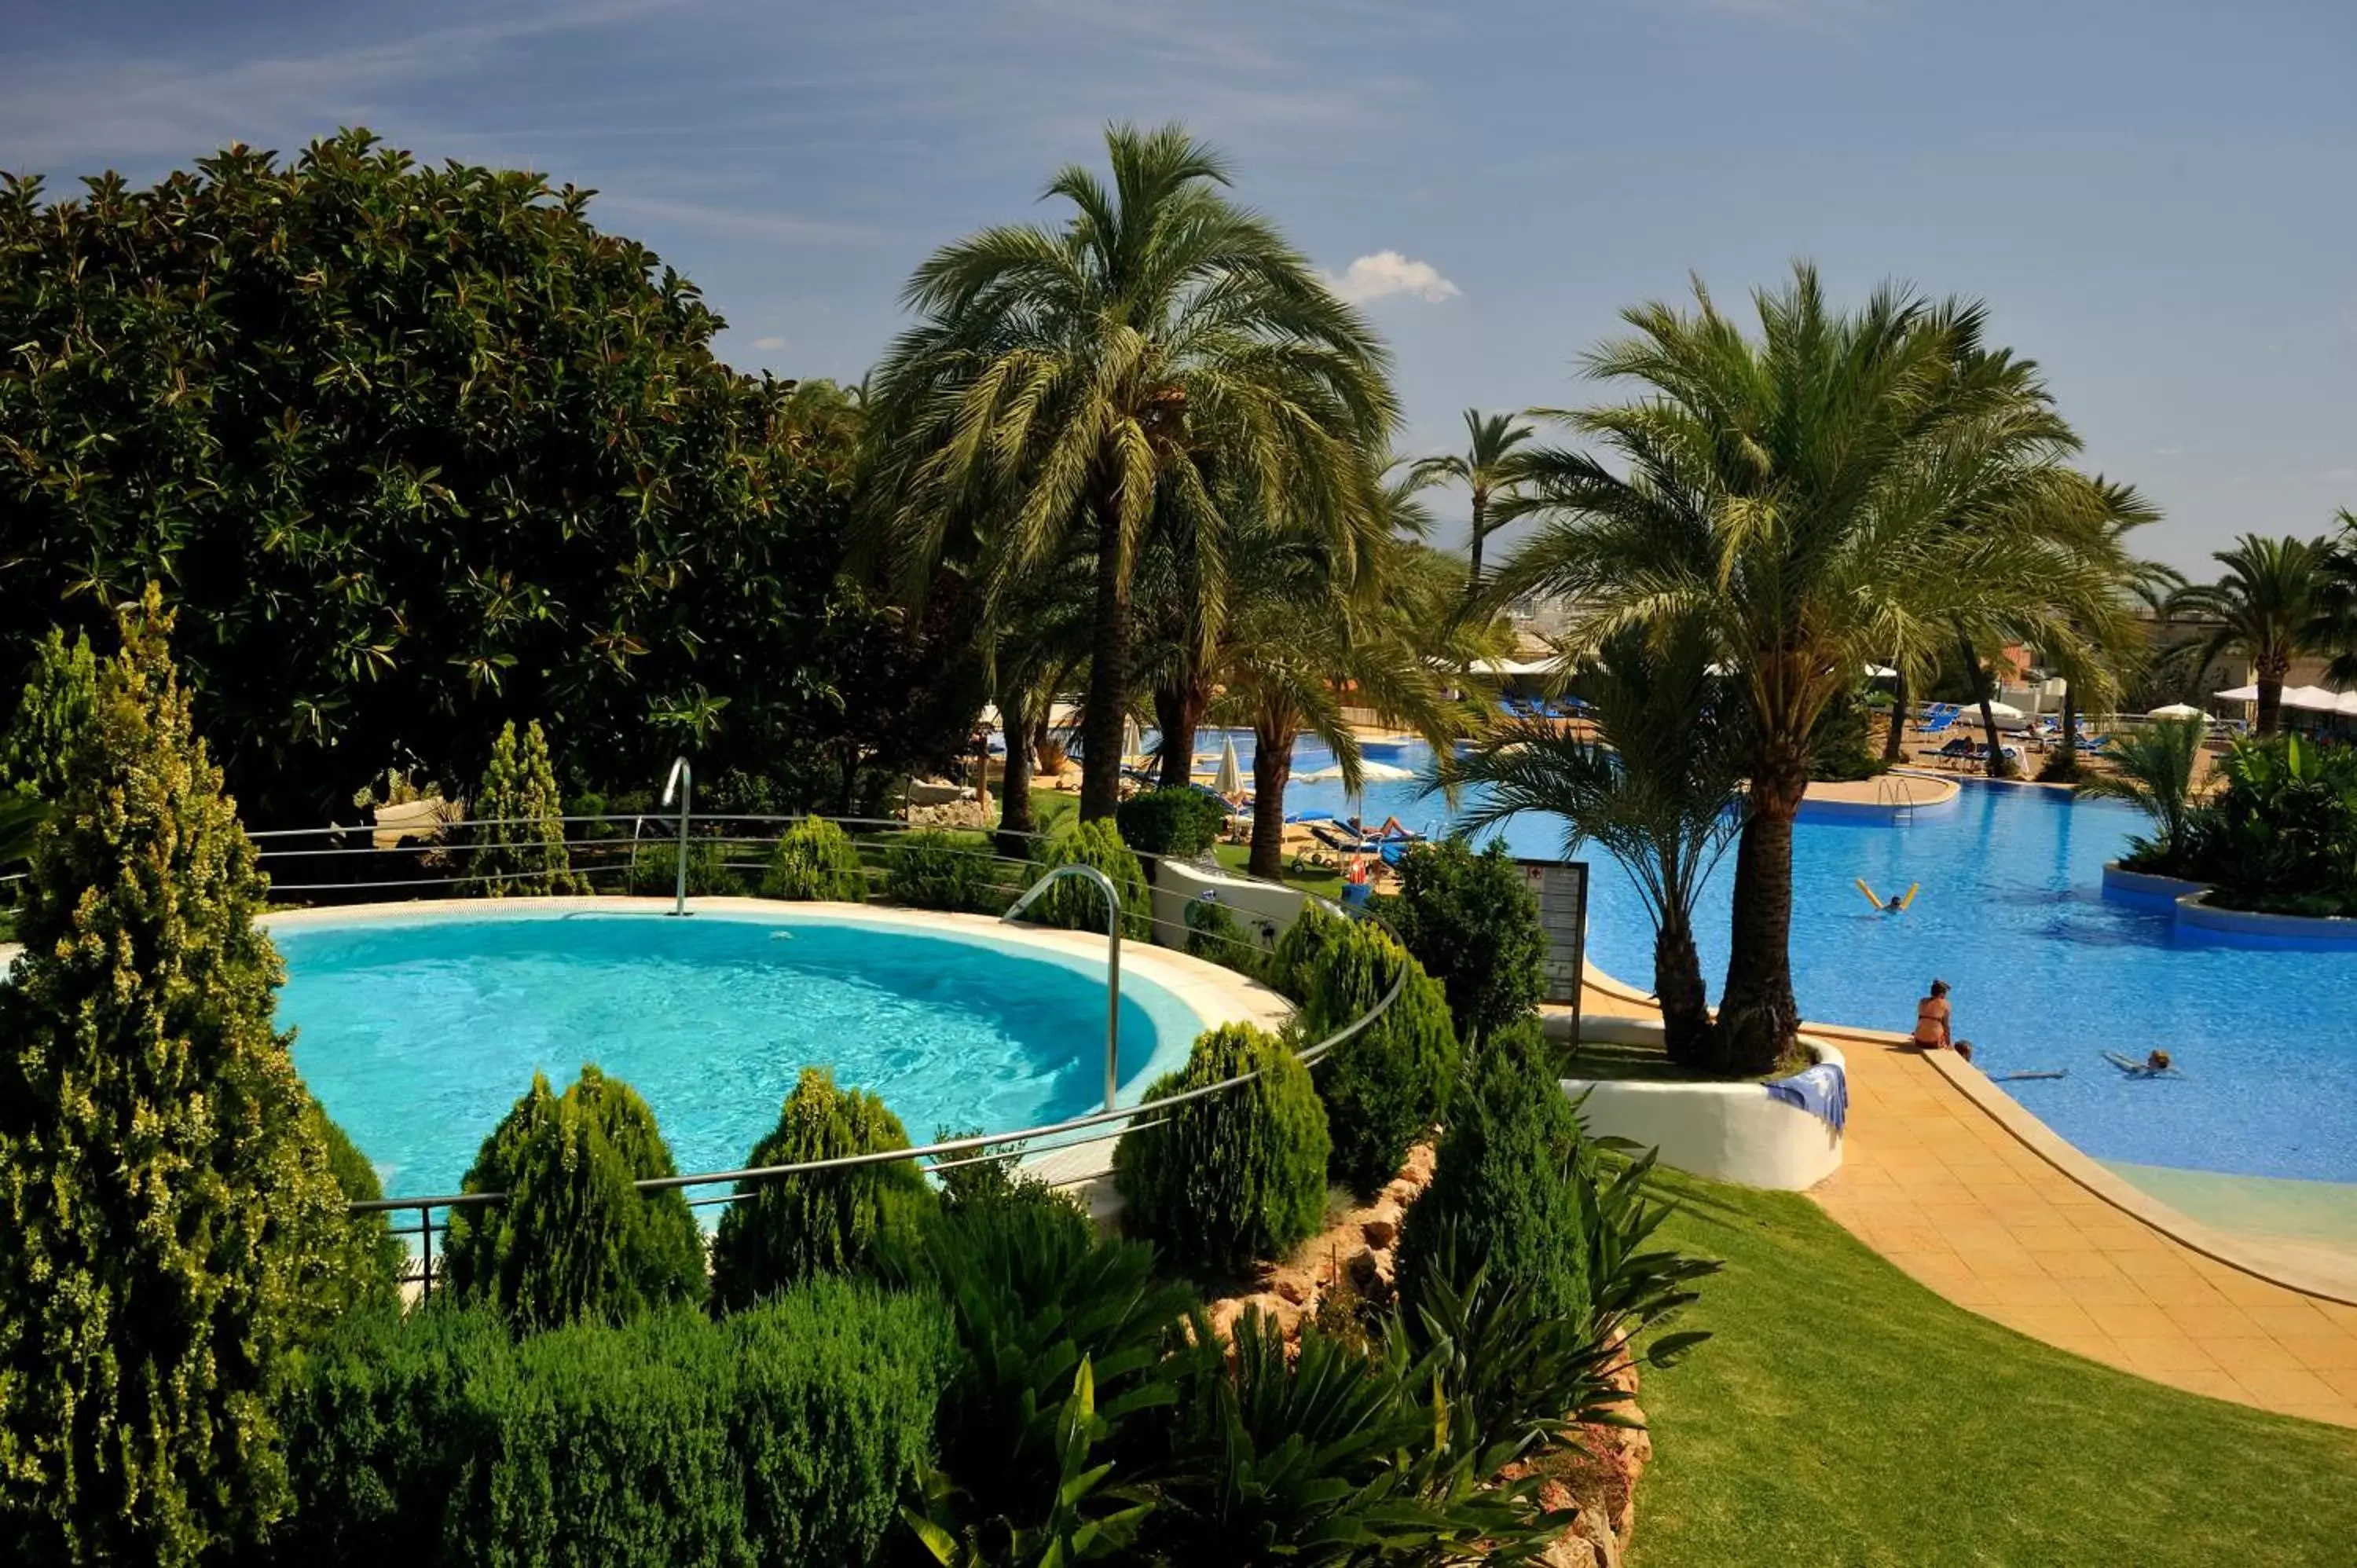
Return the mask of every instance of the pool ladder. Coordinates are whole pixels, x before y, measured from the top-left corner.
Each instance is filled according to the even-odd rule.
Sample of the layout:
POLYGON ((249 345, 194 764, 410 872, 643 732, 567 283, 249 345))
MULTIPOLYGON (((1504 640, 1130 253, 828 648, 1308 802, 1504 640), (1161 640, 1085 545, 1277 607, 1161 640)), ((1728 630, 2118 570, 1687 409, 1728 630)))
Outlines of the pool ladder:
POLYGON ((1892 808, 1889 819, 1895 823, 1911 822, 1915 807, 1912 792, 1892 776, 1886 774, 1878 780, 1878 802, 1892 808))
POLYGON ((1103 871, 1087 865, 1069 864, 1051 869, 1029 888, 1001 917, 1002 923, 1013 922, 1056 881, 1068 876, 1081 876, 1092 882, 1104 897, 1107 911, 1108 964, 1107 981, 1108 1008, 1105 1037, 1104 1110, 1114 1111, 1118 1079, 1117 1051, 1121 998, 1120 969, 1122 909, 1117 886, 1103 871))

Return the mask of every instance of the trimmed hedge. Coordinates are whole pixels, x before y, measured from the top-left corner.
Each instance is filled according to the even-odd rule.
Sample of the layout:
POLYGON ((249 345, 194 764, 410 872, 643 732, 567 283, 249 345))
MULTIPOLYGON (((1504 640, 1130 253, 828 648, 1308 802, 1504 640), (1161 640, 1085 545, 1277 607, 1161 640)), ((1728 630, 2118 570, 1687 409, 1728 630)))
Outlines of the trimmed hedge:
POLYGON ((1010 901, 996 886, 1001 870, 984 846, 963 843, 942 829, 925 829, 902 833, 889 842, 882 851, 888 897, 908 907, 957 912, 998 912, 1010 901))
POLYGON ((641 1197, 632 1183, 678 1173, 646 1103, 626 1084, 587 1065, 560 1098, 542 1074, 484 1143, 461 1190, 507 1192, 501 1204, 452 1209, 444 1255, 454 1295, 495 1305, 523 1329, 547 1327, 585 1318, 617 1318, 669 1302, 702 1300, 706 1286, 701 1234, 683 1196, 675 1189, 641 1197))
POLYGON ((1591 1307, 1588 1250, 1579 1186, 1589 1178, 1581 1168, 1579 1122, 1551 1067, 1537 1022, 1528 1021, 1499 1033, 1482 1050, 1438 1149, 1434 1180, 1408 1211, 1401 1236, 1398 1277, 1403 1300, 1412 1311, 1428 1277, 1450 1262, 1460 1274, 1486 1262, 1492 1287, 1524 1287, 1548 1315, 1582 1318, 1591 1307), (1454 1235, 1455 1258, 1445 1259, 1445 1238, 1454 1235))
POLYGON ((1396 941, 1372 922, 1350 926, 1327 946, 1313 966, 1307 996, 1295 1026, 1304 1044, 1315 1041, 1371 1011, 1405 973, 1398 996, 1375 1022, 1336 1048, 1316 1070, 1331 1140, 1330 1176, 1367 1197, 1394 1177, 1408 1149, 1445 1116, 1459 1069, 1459 1051, 1444 991, 1396 941))
MULTIPOLYGON (((1088 822, 1068 822, 1046 839, 1034 879, 1065 865, 1084 865, 1103 872, 1113 881, 1122 905, 1124 935, 1143 940, 1151 936, 1151 898, 1142 867, 1113 822, 1101 819, 1088 822)), ((1061 879, 1026 911, 1026 918, 1060 928, 1103 932, 1106 916, 1102 891, 1081 877, 1061 879)))
POLYGON ((1305 1002, 1308 994, 1310 976, 1325 951, 1347 931, 1352 923, 1316 898, 1305 898, 1299 914, 1275 943, 1266 968, 1266 983, 1296 1004, 1305 1002))
POLYGON ((1145 1094, 1146 1103, 1257 1069, 1260 1076, 1248 1083, 1191 1101, 1125 1133, 1114 1148, 1114 1179, 1126 1206, 1125 1225, 1133 1233, 1159 1246, 1172 1268, 1199 1279, 1232 1277, 1256 1262, 1278 1260, 1318 1230, 1326 1208, 1329 1141, 1325 1115, 1308 1070, 1279 1038, 1247 1024, 1230 1024, 1198 1036, 1185 1068, 1157 1081, 1145 1094))
MULTIPOLYGON (((872 1266, 877 1248, 891 1233, 909 1228, 933 1197, 922 1174, 911 1161, 892 1161, 839 1171, 803 1173, 760 1184, 738 1183, 739 1200, 726 1207, 720 1219, 712 1259, 714 1302, 723 1311, 737 1311, 813 1274, 865 1273, 872 1266)), ((748 1166, 785 1165, 911 1145, 904 1128, 877 1096, 854 1089, 837 1089, 829 1069, 807 1067, 783 1104, 777 1126, 748 1155, 748 1166)))
POLYGON ((1219 800, 1199 789, 1164 787, 1140 792, 1118 803, 1115 819, 1120 837, 1139 854, 1189 859, 1201 855, 1215 843, 1227 819, 1227 811, 1219 800))
POLYGON ((838 824, 814 816, 795 822, 780 837, 759 886, 763 896, 784 900, 864 902, 866 897, 866 879, 856 846, 838 824))
POLYGON ((515 1341, 488 1311, 438 1305, 404 1317, 389 1311, 352 1316, 315 1354, 285 1416, 296 1507, 274 1544, 279 1563, 374 1565, 732 1563, 839 1568, 877 1561, 899 1530, 896 1510, 930 1449, 936 1406, 952 1360, 947 1315, 929 1294, 888 1294, 852 1282, 819 1281, 720 1323, 677 1306, 616 1326, 577 1326, 515 1341))
POLYGON ((1414 845, 1400 862, 1401 892, 1384 900, 1382 913, 1425 971, 1442 984, 1459 1036, 1469 1047, 1532 1013, 1544 996, 1544 939, 1534 897, 1523 873, 1499 842, 1477 854, 1459 839, 1414 845))

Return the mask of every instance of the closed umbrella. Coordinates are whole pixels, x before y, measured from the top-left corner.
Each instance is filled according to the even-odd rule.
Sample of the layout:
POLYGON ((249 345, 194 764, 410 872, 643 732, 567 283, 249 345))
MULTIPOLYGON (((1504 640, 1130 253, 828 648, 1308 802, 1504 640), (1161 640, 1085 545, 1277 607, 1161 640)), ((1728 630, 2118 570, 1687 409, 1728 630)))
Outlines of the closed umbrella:
POLYGON ((2214 692, 2213 696, 2216 700, 2234 702, 2256 702, 2258 695, 2256 683, 2249 683, 2239 687, 2214 692))
POLYGON ((1142 735, 1135 720, 1132 718, 1125 720, 1122 737, 1122 749, 1124 760, 1136 756, 1144 750, 1142 735))
POLYGON ((1224 797, 1232 797, 1243 791, 1240 763, 1232 736, 1224 738, 1221 757, 1212 786, 1215 791, 1224 797))

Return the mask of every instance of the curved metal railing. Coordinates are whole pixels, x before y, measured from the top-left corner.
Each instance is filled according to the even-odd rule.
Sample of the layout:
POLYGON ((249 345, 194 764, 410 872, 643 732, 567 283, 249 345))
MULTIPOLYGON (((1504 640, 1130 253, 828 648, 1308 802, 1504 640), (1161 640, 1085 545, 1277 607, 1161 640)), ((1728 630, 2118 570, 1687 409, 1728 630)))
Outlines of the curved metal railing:
MULTIPOLYGON (((775 847, 789 826, 818 817, 844 828, 860 846, 863 875, 888 879, 894 836, 926 831, 928 824, 855 816, 703 812, 694 822, 713 831, 690 836, 684 768, 675 764, 671 782, 683 786, 677 814, 640 812, 564 816, 568 867, 481 873, 462 866, 484 848, 525 854, 539 846, 500 842, 471 845, 449 842, 490 828, 543 826, 552 819, 465 819, 436 824, 432 841, 378 845, 372 823, 251 832, 265 866, 313 861, 432 871, 424 876, 352 878, 328 872, 328 880, 272 883, 273 900, 331 897, 339 903, 372 892, 410 894, 425 887, 466 889, 564 875, 591 884, 617 874, 639 881, 649 852, 668 852, 673 914, 686 913, 693 897, 689 887, 691 849, 717 854, 719 868, 733 874, 765 867, 768 859, 731 858, 775 847), (648 838, 647 828, 672 829, 677 833, 648 838)), ((916 1146, 786 1164, 683 1174, 637 1181, 640 1193, 727 1187, 729 1191, 688 1198, 694 1208, 730 1204, 787 1177, 909 1160, 931 1172, 1054 1154, 1100 1144, 1157 1125, 1172 1107, 1238 1089, 1259 1076, 1256 1070, 1135 1106, 1116 1106, 1121 910, 1117 887, 1097 868, 1071 865, 1041 870, 1037 861, 998 853, 997 843, 1011 836, 1034 845, 1050 835, 975 828, 992 845, 928 843, 928 854, 966 856, 991 868, 977 886, 1011 903, 1000 918, 1012 920, 1059 875, 1084 874, 1106 894, 1109 902, 1107 1103, 1103 1109, 1054 1122, 966 1134, 916 1146)), ((415 1243, 416 1267, 404 1280, 430 1294, 436 1276, 433 1245, 453 1210, 504 1203, 506 1192, 486 1191, 366 1200, 351 1204, 352 1212, 415 1217, 393 1233, 415 1243)), ((1405 967, 1368 1012, 1295 1052, 1304 1066, 1313 1066, 1380 1019, 1405 988, 1405 967)), ((1152 914, 1149 926, 1173 932, 1190 951, 1238 940, 1256 957, 1269 950, 1249 934, 1238 940, 1152 914)), ((1328 908, 1349 918, 1372 919, 1365 911, 1319 899, 1328 908)), ((1222 867, 1222 875, 1269 886, 1266 880, 1222 867)))

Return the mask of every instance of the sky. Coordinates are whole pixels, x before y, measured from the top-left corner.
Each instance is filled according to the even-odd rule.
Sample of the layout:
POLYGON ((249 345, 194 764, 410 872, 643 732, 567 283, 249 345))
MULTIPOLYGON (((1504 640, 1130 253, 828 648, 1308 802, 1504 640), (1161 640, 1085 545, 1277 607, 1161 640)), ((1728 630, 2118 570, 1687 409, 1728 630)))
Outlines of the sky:
POLYGON ((1570 0, 1419 5, 1383 0, 607 0, 607 4, 0 0, 0 170, 47 175, 58 192, 102 168, 147 181, 232 141, 286 151, 345 125, 364 125, 417 156, 529 167, 597 192, 594 220, 642 240, 694 281, 728 323, 719 351, 740 368, 856 380, 900 325, 899 287, 929 251, 987 222, 1055 219, 1038 194, 1060 165, 1100 161, 1105 123, 1180 121, 1231 156, 1238 199, 1269 214, 1390 339, 1407 423, 1398 446, 1419 456, 1461 444, 1460 410, 1572 405, 1609 397, 1577 363, 1638 302, 1682 296, 1695 276, 1729 304, 1806 258, 1848 299, 1888 279, 1986 301, 1995 338, 2040 361, 2093 468, 2139 486, 2166 513, 2138 542, 2147 554, 2194 571, 2241 532, 2320 533, 2357 489, 2357 5, 2155 0, 1570 0))

